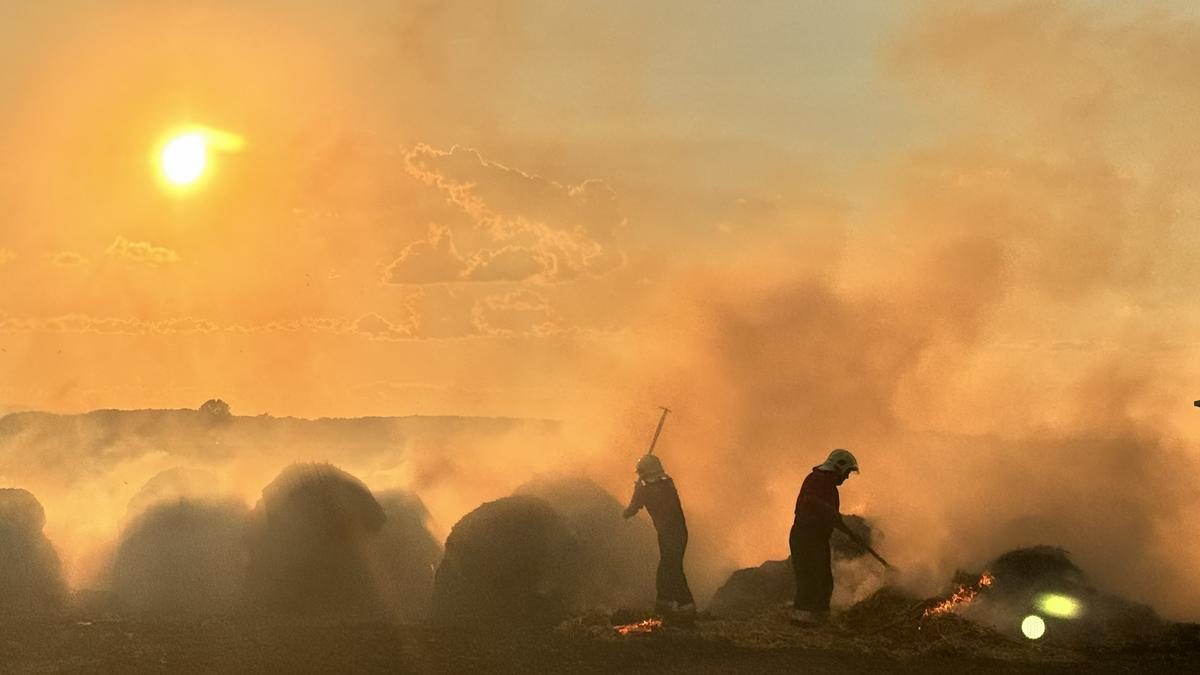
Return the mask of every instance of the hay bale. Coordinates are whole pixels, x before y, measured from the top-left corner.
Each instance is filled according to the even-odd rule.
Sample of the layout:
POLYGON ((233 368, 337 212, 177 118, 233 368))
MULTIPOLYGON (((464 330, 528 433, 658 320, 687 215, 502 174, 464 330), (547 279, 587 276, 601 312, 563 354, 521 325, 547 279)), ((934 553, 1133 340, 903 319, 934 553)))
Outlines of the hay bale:
POLYGON ((562 478, 541 477, 518 488, 514 494, 535 496, 543 500, 564 517, 578 544, 578 562, 581 572, 578 589, 578 602, 588 609, 612 610, 624 607, 646 607, 654 602, 658 549, 655 530, 647 517, 627 520, 622 517, 623 504, 593 481, 583 476, 562 478))
POLYGON ((273 611, 308 614, 372 614, 384 611, 384 605, 372 571, 373 548, 386 519, 383 509, 364 484, 349 474, 329 464, 303 463, 291 465, 263 490, 263 495, 251 514, 247 579, 247 595, 252 606, 273 611))
MULTIPOLYGON (((790 557, 783 560, 767 561, 756 567, 736 570, 717 591, 710 605, 710 610, 719 614, 739 614, 757 612, 779 606, 792 601, 795 593, 795 582, 790 557)), ((844 533, 834 530, 830 543, 835 573, 836 595, 854 596, 856 593, 837 593, 847 580, 844 575, 838 573, 837 567, 847 561, 854 560, 866 555, 865 550, 851 541, 844 533)), ((879 537, 868 520, 856 515, 845 515, 844 519, 848 527, 869 544, 879 537)))
POLYGON ((43 506, 30 492, 18 488, 0 489, 0 614, 17 614, 51 612, 61 610, 66 597, 66 590, 57 553, 43 532, 45 517, 43 506))
POLYGON ((1019 635, 1020 619, 1029 614, 1041 615, 1047 624, 1046 642, 1102 646, 1142 640, 1165 631, 1167 625, 1150 607, 1107 594, 1094 587, 1083 571, 1071 561, 1069 553, 1060 547, 1041 545, 1007 551, 985 566, 994 576, 994 584, 980 594, 980 601, 972 605, 964 615, 992 625, 1011 636, 1019 635), (1072 617, 1061 617, 1046 614, 1039 600, 1052 593, 1070 598, 1078 603, 1079 613, 1072 617))
POLYGON ((138 612, 167 614, 220 613, 232 611, 238 607, 245 577, 246 552, 244 539, 247 523, 247 508, 237 501, 206 502, 180 499, 149 506, 126 527, 119 542, 112 569, 113 593, 122 606, 138 612))
POLYGON ((381 593, 391 613, 403 621, 419 621, 428 617, 432 600, 434 572, 442 554, 442 547, 428 529, 429 512, 417 496, 407 492, 389 491, 377 495, 377 499, 385 514, 386 521, 378 537, 375 571, 381 593))
POLYGON ((220 477, 208 470, 180 467, 174 467, 160 472, 149 479, 129 501, 126 510, 126 517, 131 520, 139 516, 158 504, 176 502, 183 499, 199 502, 211 502, 229 499, 231 495, 223 489, 220 477))
POLYGON ((779 606, 791 600, 795 594, 795 583, 790 558, 785 560, 767 561, 757 567, 736 570, 730 577, 717 591, 710 604, 710 611, 725 615, 755 612, 779 606))
POLYGON ((446 542, 445 553, 436 573, 433 600, 433 618, 440 623, 485 624, 499 627, 520 624, 549 625, 562 619, 575 607, 578 588, 577 544, 564 518, 543 500, 526 495, 508 497, 484 504, 468 514, 454 526, 446 542))

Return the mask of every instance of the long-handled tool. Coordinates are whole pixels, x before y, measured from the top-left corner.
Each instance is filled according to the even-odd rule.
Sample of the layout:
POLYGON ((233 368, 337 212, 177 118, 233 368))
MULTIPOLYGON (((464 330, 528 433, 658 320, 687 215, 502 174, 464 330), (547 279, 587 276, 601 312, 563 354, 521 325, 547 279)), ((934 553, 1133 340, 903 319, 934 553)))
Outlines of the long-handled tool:
POLYGON ((656 444, 664 425, 667 414, 671 412, 671 410, 665 407, 659 407, 663 411, 646 455, 653 455, 656 444))
POLYGON ((892 565, 852 531, 849 527, 842 523, 840 529, 855 543, 860 546, 876 559, 886 568, 890 570, 894 569, 892 565))

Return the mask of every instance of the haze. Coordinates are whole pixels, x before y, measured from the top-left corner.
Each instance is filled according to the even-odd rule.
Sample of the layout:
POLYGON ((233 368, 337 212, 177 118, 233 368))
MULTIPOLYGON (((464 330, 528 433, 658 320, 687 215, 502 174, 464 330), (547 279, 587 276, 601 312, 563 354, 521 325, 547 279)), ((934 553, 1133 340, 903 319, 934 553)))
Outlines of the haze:
MULTIPOLYGON (((1103 2, 857 3, 665 3, 264 0, 236 2, 47 1, 0 8, 0 412, 194 407, 220 396, 240 415, 339 417, 422 414, 562 420, 554 441, 510 435, 464 448, 388 447, 424 467, 457 455, 459 487, 427 498, 443 531, 467 510, 547 470, 583 470, 623 499, 661 404, 674 408, 659 451, 679 484, 712 585, 728 568, 784 557, 792 502, 802 477, 834 446, 854 449, 864 469, 843 491, 846 509, 874 516, 887 535, 885 554, 908 571, 908 584, 929 586, 1018 544, 1063 544, 1103 586, 1193 620, 1200 602, 1200 491, 1197 479, 1200 253, 1199 24, 1190 3, 1146 3, 1124 10, 1103 2), (189 124, 228 130, 245 140, 185 199, 159 185, 153 154, 164 133, 189 124)), ((75 527, 85 501, 39 492, 63 548, 115 531, 121 508, 147 478, 172 464, 150 450, 122 465, 100 528, 75 527)), ((52 485, 60 468, 8 449, 0 483, 52 485)), ((380 488, 423 484, 406 470, 375 475, 380 488)), ((275 451, 254 477, 271 477, 285 458, 275 451)), ((96 459, 99 485, 119 473, 96 459)), ((296 458, 344 459, 306 447, 296 458)), ((265 481, 238 487, 249 498, 265 481)))

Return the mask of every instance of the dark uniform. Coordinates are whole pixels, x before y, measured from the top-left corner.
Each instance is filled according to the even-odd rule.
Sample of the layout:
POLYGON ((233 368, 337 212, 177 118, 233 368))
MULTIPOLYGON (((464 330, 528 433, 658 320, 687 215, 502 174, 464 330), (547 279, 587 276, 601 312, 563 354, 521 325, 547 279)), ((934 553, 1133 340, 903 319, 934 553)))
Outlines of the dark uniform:
POLYGON ((688 540, 688 530, 678 494, 672 479, 665 475, 648 481, 638 480, 631 501, 625 512, 626 517, 630 517, 644 506, 649 514, 657 532, 660 556, 656 579, 657 599, 660 605, 668 604, 673 601, 682 606, 695 604, 683 570, 683 559, 688 540))
POLYGON ((818 613, 828 612, 833 589, 833 579, 831 565, 830 538, 840 506, 839 492, 837 488, 838 476, 837 472, 814 469, 803 483, 796 503, 794 523, 789 536, 790 551, 796 586, 794 609, 818 613), (829 510, 805 504, 806 497, 817 500, 828 506, 829 510))

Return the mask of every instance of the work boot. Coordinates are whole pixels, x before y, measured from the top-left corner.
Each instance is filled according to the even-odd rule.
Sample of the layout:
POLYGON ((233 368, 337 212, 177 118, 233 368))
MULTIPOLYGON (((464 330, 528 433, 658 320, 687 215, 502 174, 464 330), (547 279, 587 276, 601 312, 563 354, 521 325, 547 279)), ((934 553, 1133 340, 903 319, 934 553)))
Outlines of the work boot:
POLYGON ((694 624, 697 616, 697 610, 694 603, 688 603, 678 607, 673 617, 676 623, 684 625, 689 625, 694 624))
POLYGON ((676 611, 677 605, 677 601, 666 601, 660 600, 656 602, 655 609, 655 614, 666 617, 673 615, 676 611))
POLYGON ((791 613, 790 621, 793 625, 806 626, 816 626, 821 624, 828 620, 828 612, 814 611, 793 609, 791 613))

